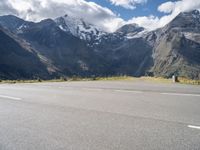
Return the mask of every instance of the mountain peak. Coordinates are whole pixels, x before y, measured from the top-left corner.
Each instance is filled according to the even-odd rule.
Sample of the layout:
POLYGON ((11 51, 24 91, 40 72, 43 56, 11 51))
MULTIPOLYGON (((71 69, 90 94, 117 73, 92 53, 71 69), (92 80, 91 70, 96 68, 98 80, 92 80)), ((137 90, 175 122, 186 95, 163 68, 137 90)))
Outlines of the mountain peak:
POLYGON ((89 23, 84 20, 84 19, 76 17, 74 17, 70 16, 66 14, 63 16, 55 19, 56 24, 58 25, 60 29, 66 32, 70 32, 73 35, 80 38, 80 39, 89 40, 89 41, 95 38, 96 37, 100 36, 101 32, 102 33, 104 32, 96 26, 89 23))
POLYGON ((191 19, 195 19, 199 20, 200 18, 200 12, 198 10, 194 10, 192 11, 186 12, 182 12, 175 18, 179 18, 177 17, 181 18, 186 19, 184 20, 189 19, 188 21, 191 21, 191 19))
POLYGON ((24 20, 16 16, 12 15, 3 15, 5 16, 0 16, 1 18, 6 19, 19 20, 23 21, 24 20))
POLYGON ((118 29, 116 32, 126 34, 134 33, 138 33, 144 30, 144 28, 139 26, 139 25, 134 23, 132 24, 127 24, 118 29))
POLYGON ((182 12, 178 15, 168 24, 163 28, 166 30, 168 30, 173 29, 185 31, 200 32, 200 12, 197 10, 192 10, 194 11, 186 12, 182 12))
POLYGON ((41 20, 38 24, 47 25, 51 24, 55 24, 54 20, 50 19, 43 19, 45 20, 41 20))
POLYGON ((194 15, 199 16, 200 14, 199 10, 191 10, 193 11, 185 12, 180 13, 180 14, 185 15, 194 15))
POLYGON ((34 23, 32 22, 26 21, 13 15, 6 15, 4 16, 0 16, 0 25, 7 29, 8 29, 13 32, 21 32, 21 30, 26 28, 30 25, 34 23))

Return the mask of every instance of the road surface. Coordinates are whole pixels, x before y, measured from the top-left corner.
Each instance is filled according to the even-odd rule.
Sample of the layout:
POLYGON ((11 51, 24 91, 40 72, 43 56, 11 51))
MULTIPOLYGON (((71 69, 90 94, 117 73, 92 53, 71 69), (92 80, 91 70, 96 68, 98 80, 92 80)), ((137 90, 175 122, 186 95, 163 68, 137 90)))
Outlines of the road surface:
POLYGON ((0 84, 0 150, 200 150, 200 86, 185 85, 177 84, 167 84, 130 81, 89 81, 87 82, 44 83, 22 84, 0 84))

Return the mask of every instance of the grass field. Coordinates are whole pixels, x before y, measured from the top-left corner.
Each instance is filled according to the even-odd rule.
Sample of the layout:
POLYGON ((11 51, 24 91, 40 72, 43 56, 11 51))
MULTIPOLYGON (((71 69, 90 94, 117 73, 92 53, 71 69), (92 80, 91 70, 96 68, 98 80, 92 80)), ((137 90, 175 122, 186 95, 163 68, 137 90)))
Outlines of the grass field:
MULTIPOLYGON (((114 77, 100 77, 84 78, 78 77, 64 78, 48 80, 40 80, 42 79, 35 80, 0 80, 0 83, 8 83, 12 84, 19 83, 29 83, 46 82, 63 82, 80 81, 118 81, 122 80, 133 81, 142 81, 149 82, 166 83, 173 83, 172 80, 173 79, 169 79, 161 77, 140 77, 140 78, 128 76, 118 76, 114 77)), ((177 83, 184 84, 200 85, 200 80, 194 80, 181 77, 179 77, 177 83)))

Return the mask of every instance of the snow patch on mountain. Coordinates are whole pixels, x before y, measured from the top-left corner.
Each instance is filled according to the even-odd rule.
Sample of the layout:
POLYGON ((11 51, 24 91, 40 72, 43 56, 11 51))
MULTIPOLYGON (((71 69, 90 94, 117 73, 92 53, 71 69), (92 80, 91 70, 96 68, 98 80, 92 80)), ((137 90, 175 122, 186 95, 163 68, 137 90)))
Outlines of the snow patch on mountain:
POLYGON ((181 33, 185 35, 184 36, 188 39, 191 40, 200 44, 200 33, 184 32, 181 33))
POLYGON ((23 24, 16 29, 17 34, 22 34, 23 33, 25 29, 29 28, 29 26, 28 25, 24 23, 25 24, 23 24))
POLYGON ((129 39, 139 38, 143 37, 149 33, 150 32, 146 30, 142 30, 144 31, 138 32, 130 33, 126 35, 126 38, 129 39))
POLYGON ((90 24, 86 22, 82 19, 81 18, 77 18, 66 15, 62 17, 60 17, 55 19, 55 21, 61 30, 68 32, 77 37, 84 40, 90 41, 98 38, 102 35, 106 33, 94 25, 90 24))

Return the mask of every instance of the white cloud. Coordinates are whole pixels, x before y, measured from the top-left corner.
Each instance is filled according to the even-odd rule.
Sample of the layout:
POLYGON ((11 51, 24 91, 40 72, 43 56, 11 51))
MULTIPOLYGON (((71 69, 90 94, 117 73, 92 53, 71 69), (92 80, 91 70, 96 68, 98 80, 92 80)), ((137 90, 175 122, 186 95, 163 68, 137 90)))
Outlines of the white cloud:
POLYGON ((142 17, 135 17, 131 19, 127 22, 129 24, 134 23, 138 24, 138 25, 143 27, 149 30, 153 30, 157 28, 158 26, 159 18, 154 16, 144 16, 142 17))
POLYGON ((142 4, 148 1, 146 0, 109 0, 111 3, 117 6, 121 6, 127 9, 135 9, 137 4, 142 4))
POLYGON ((66 14, 70 16, 82 18, 90 23, 94 24, 100 27, 101 28, 111 32, 115 30, 120 26, 123 24, 124 20, 119 17, 109 9, 101 6, 93 2, 88 2, 84 0, 25 0, 3 0, 0 5, 0 8, 2 7, 7 9, 8 8, 10 8, 10 11, 1 11, 1 9, 0 10, 0 15, 11 14, 16 15, 27 20, 34 21, 39 21, 43 19, 50 18, 54 18, 62 16, 66 14), (4 5, 1 4, 3 3, 4 5))
MULTIPOLYGON (((93 2, 84 0, 1 0, 0 5, 0 15, 12 14, 18 16, 27 20, 35 21, 39 21, 42 19, 51 18, 55 18, 67 14, 70 16, 82 18, 88 22, 94 24, 103 29, 110 32, 114 31, 121 26, 127 23, 136 23, 143 27, 144 27, 150 30, 153 30, 157 28, 162 27, 168 23, 173 19, 181 12, 190 11, 196 9, 200 9, 200 0, 186 0, 182 0, 174 2, 169 1, 160 5, 158 8, 158 11, 166 13, 167 14, 159 18, 151 15, 147 16, 135 17, 127 21, 125 21, 116 14, 109 9, 101 6, 93 2)), ((138 4, 146 2, 148 0, 110 0, 113 4, 118 5, 132 9, 138 4)))
POLYGON ((0 15, 3 14, 17 14, 17 11, 11 7, 13 6, 10 5, 10 2, 9 4, 7 0, 1 0, 0 5, 0 15))
POLYGON ((196 9, 200 10, 200 0, 179 0, 181 1, 171 2, 171 1, 164 3, 159 6, 158 7, 158 11, 166 13, 169 13, 159 18, 155 16, 151 16, 135 17, 129 20, 128 23, 136 23, 150 30, 153 30, 164 26, 174 19, 180 12, 186 12, 191 11, 196 9))
POLYGON ((160 12, 169 13, 171 13, 175 8, 175 3, 170 1, 165 3, 164 3, 159 6, 158 9, 160 12))
POLYGON ((170 13, 168 12, 176 13, 185 12, 197 9, 200 9, 200 0, 179 0, 181 1, 172 2, 168 2, 161 4, 158 8, 159 11, 161 12, 170 13))

